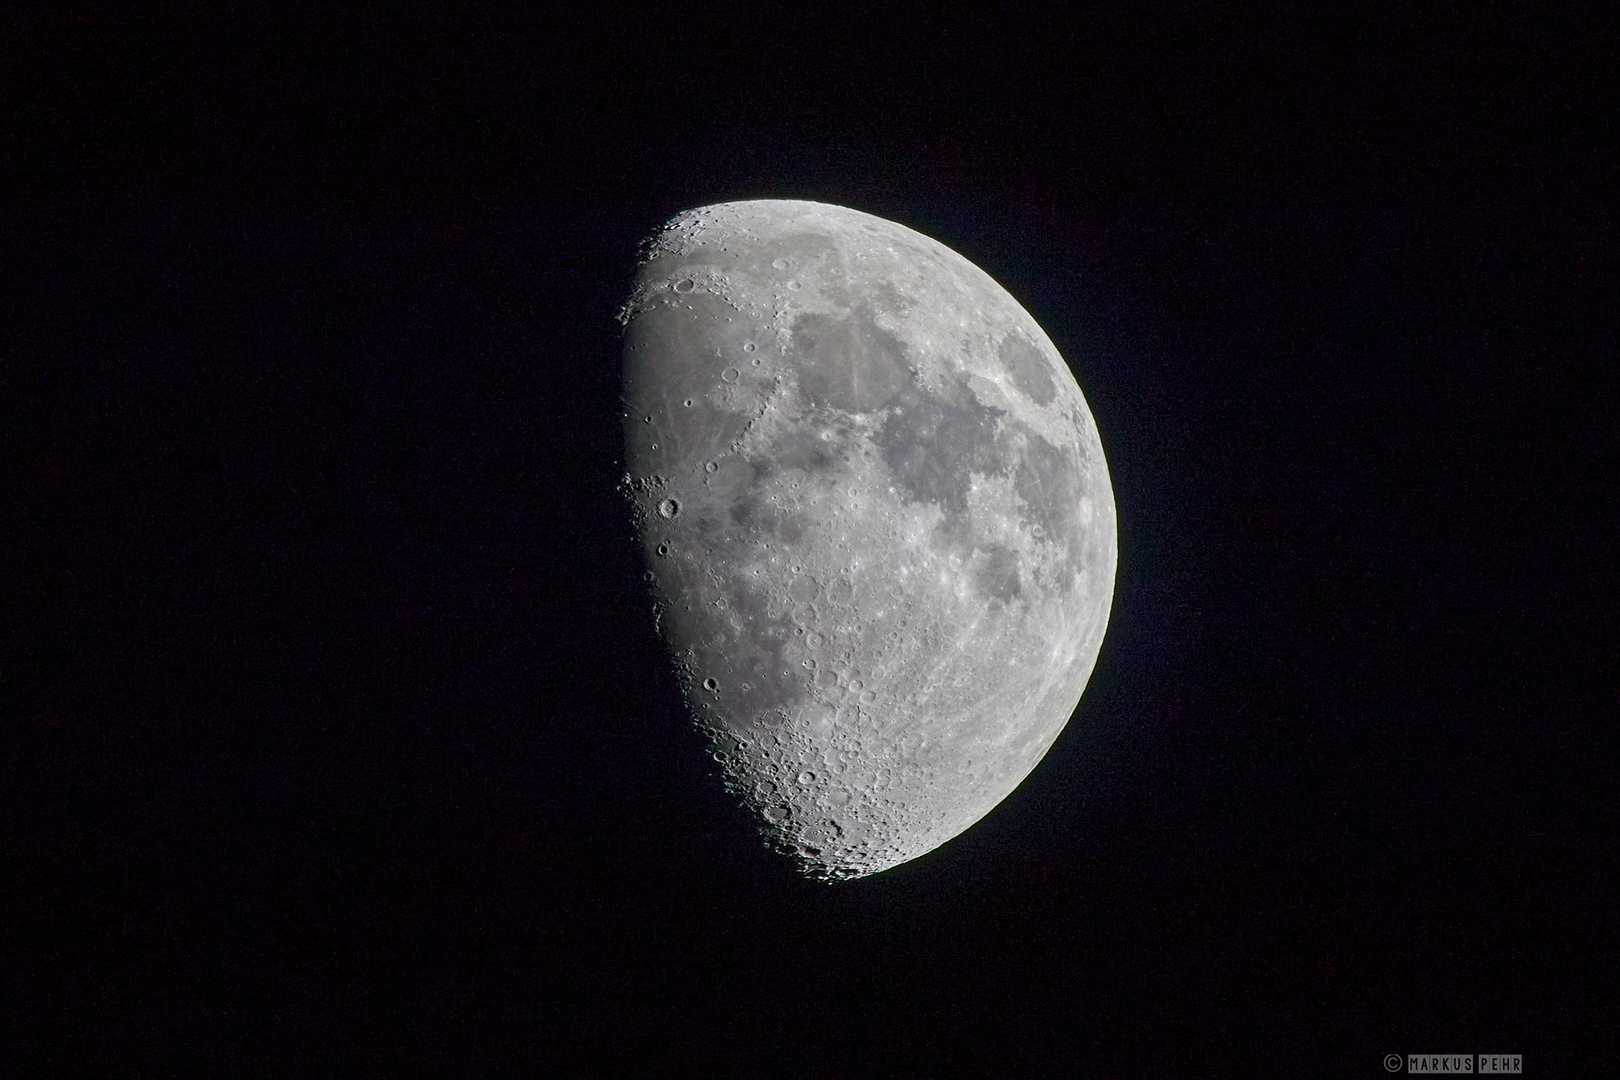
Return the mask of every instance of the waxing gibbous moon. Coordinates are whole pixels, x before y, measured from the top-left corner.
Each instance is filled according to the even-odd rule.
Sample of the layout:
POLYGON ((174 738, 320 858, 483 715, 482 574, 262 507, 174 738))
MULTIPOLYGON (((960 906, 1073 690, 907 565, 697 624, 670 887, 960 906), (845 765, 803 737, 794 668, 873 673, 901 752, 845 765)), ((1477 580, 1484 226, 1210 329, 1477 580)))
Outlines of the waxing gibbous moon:
POLYGON ((646 243, 631 295, 623 309, 626 488, 652 580, 657 619, 696 722, 708 736, 727 783, 757 815, 765 836, 815 878, 846 879, 873 874, 931 851, 981 819, 1034 769, 1068 721, 1090 676, 1108 621, 1117 558, 1114 502, 1097 428, 1072 373, 1034 319, 988 275, 944 245, 896 223, 843 207, 804 201, 754 199, 679 213, 646 243))

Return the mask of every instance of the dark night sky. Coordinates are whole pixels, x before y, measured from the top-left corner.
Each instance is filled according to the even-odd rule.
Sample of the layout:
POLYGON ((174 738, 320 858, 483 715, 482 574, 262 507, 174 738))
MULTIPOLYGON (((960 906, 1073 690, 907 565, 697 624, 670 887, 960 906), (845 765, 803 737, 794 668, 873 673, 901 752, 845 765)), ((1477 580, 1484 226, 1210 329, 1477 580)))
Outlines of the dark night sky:
POLYGON ((7 21, 0 91, 0 765, 5 871, 0 1023, 10 1058, 81 1075, 873 1075, 1380 1075, 1387 1052, 1523 1052, 1527 1075, 1601 1075, 1615 1061, 1615 705, 1612 593, 1617 257, 1614 16, 1598 4, 1436 5, 1425 15, 1340 7, 1139 3, 1033 18, 923 4, 872 16, 738 4, 539 16, 542 5, 369 5, 342 17, 295 4, 70 5, 7 21), (910 865, 842 887, 800 881, 762 848, 681 714, 617 502, 617 307, 641 236, 680 208, 771 195, 838 202, 916 227, 976 261, 1030 309, 1073 366, 1099 423, 1115 484, 1122 554, 1109 637, 1075 719, 1036 773, 974 830, 910 865))

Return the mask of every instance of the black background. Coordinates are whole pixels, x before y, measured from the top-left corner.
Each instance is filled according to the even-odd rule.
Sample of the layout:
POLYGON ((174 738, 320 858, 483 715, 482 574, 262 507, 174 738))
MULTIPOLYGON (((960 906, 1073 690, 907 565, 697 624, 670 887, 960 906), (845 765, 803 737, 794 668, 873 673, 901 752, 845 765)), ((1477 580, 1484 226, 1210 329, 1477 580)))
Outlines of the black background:
POLYGON ((1387 1052, 1522 1052, 1528 1075, 1599 1075, 1615 1060, 1613 466, 1615 24, 1605 5, 1262 6, 1142 3, 1029 14, 928 4, 857 15, 830 4, 779 17, 758 3, 650 8, 369 4, 342 15, 299 4, 61 5, 7 22, 0 145, 0 535, 3 539, 4 1038, 11 1059, 96 1075, 872 1075, 1380 1075, 1387 1052), (617 324, 638 240, 678 209, 747 196, 845 203, 935 236, 986 269, 1032 311, 1072 365, 1099 422, 1118 499, 1121 560, 1109 636, 1075 719, 1039 769, 979 826, 912 864, 841 887, 802 882, 760 846, 680 712, 618 504, 617 324))

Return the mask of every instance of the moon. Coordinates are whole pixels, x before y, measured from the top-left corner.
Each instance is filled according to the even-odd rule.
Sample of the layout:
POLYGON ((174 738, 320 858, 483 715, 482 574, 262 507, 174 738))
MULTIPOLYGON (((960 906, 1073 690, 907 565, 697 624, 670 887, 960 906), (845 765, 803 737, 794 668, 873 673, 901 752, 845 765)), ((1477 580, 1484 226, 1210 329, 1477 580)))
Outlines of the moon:
POLYGON ((751 199, 681 212, 645 243, 632 291, 623 309, 626 492, 653 586, 655 616, 697 725, 706 733, 727 785, 757 815, 764 837, 814 879, 858 879, 918 857, 960 834, 1001 802, 1040 762, 1074 712, 1097 658, 1110 610, 1117 557, 1114 501, 1098 430, 1075 377, 1033 318, 991 277, 949 248, 904 226, 856 210, 808 201, 751 199))

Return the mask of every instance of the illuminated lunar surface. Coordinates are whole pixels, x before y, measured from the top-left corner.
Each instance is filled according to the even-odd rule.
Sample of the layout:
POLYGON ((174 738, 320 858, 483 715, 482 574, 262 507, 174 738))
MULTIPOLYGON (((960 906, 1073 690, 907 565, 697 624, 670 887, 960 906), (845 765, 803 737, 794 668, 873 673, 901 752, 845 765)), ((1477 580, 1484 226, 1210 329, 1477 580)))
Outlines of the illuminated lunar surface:
POLYGON ((1097 429, 1074 376, 1032 317, 988 275, 943 245, 901 225, 847 208, 803 201, 759 200, 708 206, 679 214, 649 241, 625 309, 626 486, 653 581, 657 618, 696 720, 709 737, 728 784, 756 812, 767 840, 795 857, 806 875, 830 879, 860 878, 914 858, 960 834, 1005 798, 1041 760, 1073 713, 1098 655, 1110 608, 1116 562, 1115 506, 1097 429))

